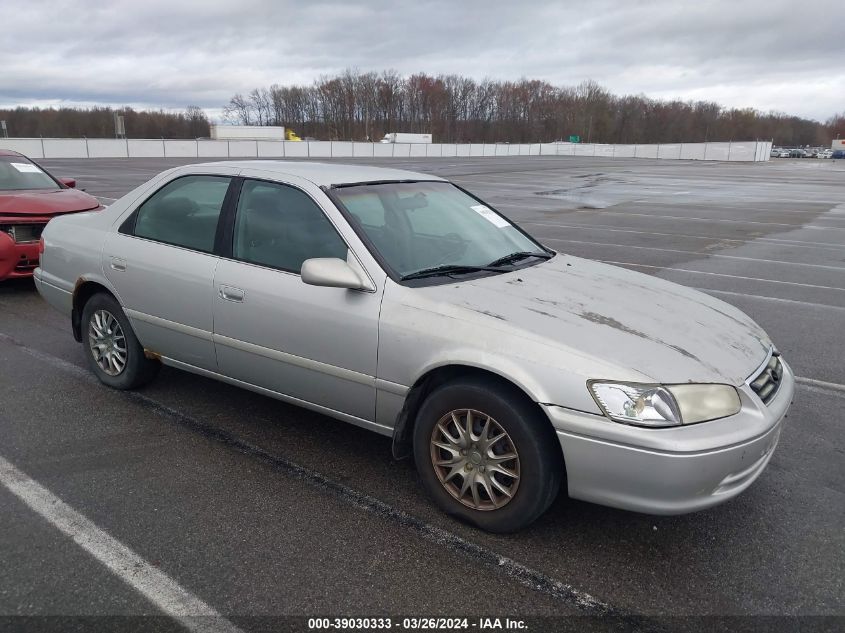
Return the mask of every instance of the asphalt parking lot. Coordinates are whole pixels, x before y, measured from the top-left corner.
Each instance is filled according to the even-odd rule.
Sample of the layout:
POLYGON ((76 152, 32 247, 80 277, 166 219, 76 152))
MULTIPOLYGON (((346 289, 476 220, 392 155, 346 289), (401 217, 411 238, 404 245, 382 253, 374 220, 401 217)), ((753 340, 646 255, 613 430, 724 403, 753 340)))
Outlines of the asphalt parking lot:
MULTIPOLYGON (((758 164, 736 164, 555 157, 364 161, 447 176, 510 216, 552 249, 609 262, 701 289, 744 310, 766 329, 800 378, 787 426, 768 469, 748 491, 721 507, 681 517, 650 517, 560 498, 536 524, 517 535, 494 536, 457 523, 439 513, 423 494, 411 462, 391 460, 389 439, 246 391, 166 368, 154 383, 135 394, 110 391, 90 376, 64 317, 48 308, 28 282, 0 283, 0 464, 7 460, 201 601, 245 631, 267 625, 262 616, 458 615, 845 616, 845 487, 843 481, 845 375, 845 162, 785 160, 758 164)), ((0 486, 1 615, 157 615, 159 609, 133 589, 131 574, 111 571, 0 486)), ((77 177, 79 186, 108 202, 167 167, 196 161, 157 159, 41 160, 57 176, 77 177)), ((771 628, 814 630, 841 625, 841 620, 772 620, 771 628)), ((669 628, 696 627, 696 620, 670 620, 669 628)))

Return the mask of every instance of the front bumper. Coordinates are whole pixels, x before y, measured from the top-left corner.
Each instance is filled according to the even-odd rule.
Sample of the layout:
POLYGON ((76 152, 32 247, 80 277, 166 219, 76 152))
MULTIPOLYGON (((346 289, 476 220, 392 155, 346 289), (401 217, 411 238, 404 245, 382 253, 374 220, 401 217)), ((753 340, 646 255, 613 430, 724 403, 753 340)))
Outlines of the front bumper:
POLYGON ((646 429, 615 423, 603 417, 550 405, 542 405, 555 427, 564 455, 570 497, 609 506, 651 514, 671 515, 696 511, 719 504, 739 494, 751 485, 763 471, 774 453, 794 390, 794 375, 787 364, 783 363, 784 372, 778 392, 766 406, 747 385, 739 388, 743 409, 736 415, 718 420, 680 427, 646 429))
POLYGON ((6 233, 0 230, 0 281, 13 278, 31 277, 39 259, 38 242, 17 243, 6 233))

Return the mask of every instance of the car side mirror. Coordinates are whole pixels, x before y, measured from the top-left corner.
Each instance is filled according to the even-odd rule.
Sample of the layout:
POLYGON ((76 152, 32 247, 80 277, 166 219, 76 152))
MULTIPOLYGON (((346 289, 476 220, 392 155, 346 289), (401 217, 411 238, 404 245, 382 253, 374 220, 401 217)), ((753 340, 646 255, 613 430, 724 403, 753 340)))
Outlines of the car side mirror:
POLYGON ((75 188, 76 186, 76 180, 72 178, 58 178, 59 182, 69 188, 75 188))
POLYGON ((301 278, 304 283, 309 285, 357 290, 364 289, 365 286, 359 276, 346 261, 338 258, 313 258, 304 261, 301 270, 301 278))

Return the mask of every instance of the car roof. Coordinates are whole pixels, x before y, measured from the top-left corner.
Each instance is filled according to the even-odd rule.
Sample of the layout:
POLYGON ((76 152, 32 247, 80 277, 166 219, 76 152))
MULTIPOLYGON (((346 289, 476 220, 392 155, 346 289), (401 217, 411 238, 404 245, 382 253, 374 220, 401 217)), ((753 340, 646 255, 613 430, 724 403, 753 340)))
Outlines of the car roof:
POLYGON ((15 151, 11 150, 4 149, 0 149, 0 156, 10 156, 23 157, 23 155, 15 151))
POLYGON ((201 164, 207 166, 230 167, 259 170, 272 174, 283 176, 288 175, 306 179, 319 186, 326 186, 380 181, 415 180, 445 180, 434 175, 391 168, 349 164, 295 161, 261 160, 248 160, 246 161, 225 161, 201 164))

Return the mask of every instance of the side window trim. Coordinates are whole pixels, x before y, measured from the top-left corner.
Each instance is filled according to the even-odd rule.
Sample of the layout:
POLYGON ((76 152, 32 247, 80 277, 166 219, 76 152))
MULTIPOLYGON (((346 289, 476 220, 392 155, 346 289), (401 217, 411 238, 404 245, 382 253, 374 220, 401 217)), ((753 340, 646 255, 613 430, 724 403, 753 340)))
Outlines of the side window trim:
POLYGON ((236 194, 240 193, 240 187, 243 179, 236 175, 203 172, 183 174, 164 182, 152 192, 137 203, 132 211, 120 225, 118 229, 118 233, 137 239, 149 241, 193 252, 211 255, 220 255, 220 245, 225 232, 224 222, 228 209, 227 205, 231 205, 233 195, 235 195, 234 205, 238 204, 236 194), (199 176, 203 176, 229 179, 226 193, 222 204, 215 231, 214 247, 209 251, 202 250, 183 245, 142 236, 135 235, 136 225, 140 209, 163 189, 180 179, 199 176))
POLYGON ((281 187, 286 187, 296 190, 305 196, 319 211, 348 251, 347 258, 350 252, 363 268, 359 258, 335 223, 320 203, 309 193, 300 186, 285 181, 246 176, 247 177, 239 177, 237 195, 232 197, 231 216, 226 218, 226 225, 223 232, 225 243, 218 253, 222 257, 243 264, 257 267, 297 276, 301 276, 299 271, 277 267, 267 264, 245 260, 234 255, 234 235, 240 198, 244 185, 247 181, 264 183, 281 187))

